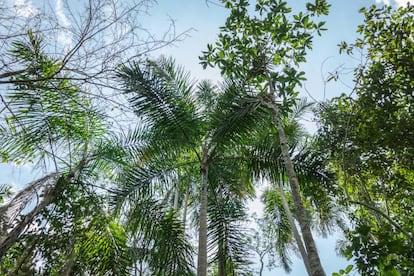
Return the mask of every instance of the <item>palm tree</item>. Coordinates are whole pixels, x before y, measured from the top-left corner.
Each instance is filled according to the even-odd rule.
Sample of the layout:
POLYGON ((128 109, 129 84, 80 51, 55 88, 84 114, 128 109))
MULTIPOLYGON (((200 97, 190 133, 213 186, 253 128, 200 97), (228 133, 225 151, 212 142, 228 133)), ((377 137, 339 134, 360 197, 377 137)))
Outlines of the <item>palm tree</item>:
MULTIPOLYGON (((4 107, 2 113, 5 119, 0 122, 0 141, 3 146, 1 151, 2 159, 8 162, 32 162, 47 172, 45 176, 33 181, 0 208, 1 220, 8 222, 1 233, 0 244, 1 268, 9 271, 10 275, 20 274, 23 270, 37 262, 36 258, 41 258, 43 266, 39 268, 48 273, 66 275, 77 273, 124 275, 129 272, 137 259, 136 250, 129 245, 132 238, 123 223, 122 216, 113 217, 107 199, 115 184, 123 181, 136 163, 131 162, 129 148, 120 142, 124 138, 107 131, 106 118, 101 111, 94 106, 87 93, 69 81, 70 77, 61 72, 55 72, 59 67, 59 62, 48 57, 43 51, 41 37, 29 33, 28 41, 16 41, 12 54, 25 70, 16 77, 16 84, 7 94, 1 97, 4 107), (47 79, 48 74, 56 74, 53 80, 47 79)), ((159 258, 151 258, 150 267, 162 274, 168 274, 172 270, 189 271, 191 267, 186 261, 190 246, 183 235, 178 218, 167 210, 154 206, 152 197, 138 203, 133 211, 137 214, 147 214, 148 216, 141 215, 142 221, 147 222, 149 227, 137 230, 147 244, 168 236, 173 243, 163 241, 163 246, 154 246, 149 255, 157 255, 159 258), (176 254, 169 254, 173 249, 176 254)))
POLYGON ((297 96, 296 86, 301 84, 304 79, 304 73, 298 70, 300 63, 305 62, 307 50, 312 48, 312 41, 314 33, 320 34, 323 29, 324 22, 316 22, 315 17, 328 14, 329 4, 325 1, 319 1, 315 4, 307 3, 305 12, 301 11, 297 14, 291 14, 292 10, 285 1, 274 1, 263 1, 251 8, 249 1, 223 1, 225 7, 230 9, 230 14, 222 27, 216 43, 207 45, 207 49, 203 54, 201 61, 204 67, 217 65, 225 77, 236 79, 242 79, 257 90, 256 96, 261 102, 272 114, 272 123, 276 128, 284 165, 287 173, 296 213, 309 259, 311 275, 325 275, 310 228, 310 222, 307 217, 307 211, 300 193, 300 187, 289 150, 287 137, 283 125, 283 117, 292 106, 297 96))
MULTIPOLYGON (((250 143, 252 147, 247 154, 251 161, 249 165, 257 177, 266 178, 272 185, 265 192, 263 198, 266 208, 266 217, 279 241, 276 245, 278 254, 285 270, 289 271, 289 260, 285 251, 287 248, 285 244, 291 242, 292 235, 296 242, 297 247, 305 265, 308 274, 312 275, 309 259, 309 254, 305 244, 303 231, 298 231, 295 221, 299 221, 299 216, 295 211, 297 207, 292 189, 286 190, 286 184, 290 182, 284 157, 280 146, 280 129, 266 127, 265 131, 259 131, 250 143), (280 229, 273 228, 276 224, 280 229)), ((297 177, 303 184, 300 188, 300 197, 306 199, 306 206, 312 206, 313 214, 308 211, 306 215, 307 219, 313 215, 318 215, 320 229, 325 233, 331 225, 341 223, 331 203, 334 195, 333 182, 333 173, 327 168, 327 164, 318 155, 307 141, 305 133, 298 120, 304 115, 311 105, 304 100, 299 100, 294 108, 282 122, 283 131, 286 135, 286 145, 289 149, 288 153, 293 156, 292 165, 294 164, 297 177)))
MULTIPOLYGON (((250 131, 256 116, 254 112, 259 112, 259 101, 253 99, 245 92, 246 88, 240 83, 228 82, 223 85, 222 92, 215 92, 212 85, 207 82, 203 82, 197 87, 181 67, 177 67, 171 59, 162 58, 157 61, 147 61, 144 66, 137 62, 127 66, 122 66, 119 75, 124 84, 124 89, 136 114, 140 116, 145 123, 136 138, 143 146, 138 147, 136 155, 140 161, 133 172, 134 184, 120 188, 118 201, 122 203, 133 194, 138 195, 149 191, 141 191, 145 187, 150 187, 154 180, 162 180, 165 187, 177 174, 178 168, 183 168, 191 174, 198 174, 200 179, 199 236, 197 275, 207 275, 207 219, 209 196, 217 186, 224 163, 219 161, 233 157, 234 149, 230 150, 233 146, 239 144, 242 134, 250 131)), ((238 193, 243 193, 241 188, 238 193)))

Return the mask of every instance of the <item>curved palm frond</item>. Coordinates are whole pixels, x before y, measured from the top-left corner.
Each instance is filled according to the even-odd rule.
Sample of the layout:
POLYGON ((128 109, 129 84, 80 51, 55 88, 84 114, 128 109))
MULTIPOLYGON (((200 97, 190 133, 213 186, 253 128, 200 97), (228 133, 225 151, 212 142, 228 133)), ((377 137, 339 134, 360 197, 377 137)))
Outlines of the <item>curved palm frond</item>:
POLYGON ((48 186, 51 187, 55 185, 57 180, 60 176, 58 173, 53 173, 34 181, 30 183, 22 190, 17 193, 14 197, 10 199, 8 203, 0 207, 0 219, 4 222, 2 231, 11 226, 15 221, 17 217, 21 214, 22 210, 26 208, 26 206, 32 202, 34 198, 40 199, 39 198, 41 195, 43 189, 48 186))
POLYGON ((194 84, 181 67, 175 65, 172 59, 162 58, 156 61, 148 61, 143 65, 136 62, 129 67, 125 65, 121 66, 118 72, 118 76, 123 84, 124 93, 129 97, 129 100, 136 114, 144 117, 144 121, 150 125, 153 131, 155 131, 162 137, 175 141, 176 145, 196 145, 201 134, 200 130, 204 122, 198 113, 198 105, 193 94, 194 84))
POLYGON ((225 187, 217 187, 214 191, 212 196, 210 196, 210 201, 208 207, 209 220, 208 229, 208 237, 210 240, 209 252, 214 255, 212 262, 217 262, 220 270, 225 270, 225 274, 249 275, 249 265, 251 264, 249 260, 250 254, 249 248, 245 242, 246 238, 246 228, 242 225, 247 218, 246 209, 244 201, 237 196, 233 196, 225 187))
POLYGON ((243 139, 251 133, 258 125, 262 124, 267 117, 267 110, 263 107, 258 99, 251 95, 252 93, 243 83, 234 81, 228 81, 223 84, 222 90, 223 92, 218 95, 216 106, 209 119, 209 128, 211 142, 214 146, 211 151, 211 157, 218 151, 217 147, 221 147, 231 145, 243 144, 243 139))
POLYGON ((296 250, 294 244, 291 226, 286 213, 283 207, 279 193, 276 189, 271 188, 265 191, 262 196, 262 200, 265 205, 265 214, 263 219, 266 221, 267 228, 263 229, 269 237, 273 237, 274 239, 271 245, 270 256, 281 265, 286 272, 291 271, 292 262, 290 256, 290 252, 295 252, 296 250))
POLYGON ((128 222, 127 229, 133 234, 143 247, 142 250, 148 253, 142 256, 143 260, 147 263, 154 275, 192 275, 193 262, 192 259, 193 250, 184 231, 184 227, 181 221, 179 221, 175 213, 159 203, 158 201, 150 198, 142 198, 130 202, 130 211, 128 215, 128 222))

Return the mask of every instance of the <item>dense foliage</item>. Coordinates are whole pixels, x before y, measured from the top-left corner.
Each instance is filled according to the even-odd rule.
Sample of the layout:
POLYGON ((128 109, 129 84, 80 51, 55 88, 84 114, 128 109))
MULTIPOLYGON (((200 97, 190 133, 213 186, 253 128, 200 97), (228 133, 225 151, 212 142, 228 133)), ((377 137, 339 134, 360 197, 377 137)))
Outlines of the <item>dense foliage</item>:
MULTIPOLYGON (((224 79, 220 84, 194 79, 170 57, 150 58, 144 53, 170 43, 153 38, 137 44, 136 19, 152 1, 133 1, 126 6, 117 1, 90 1, 86 7, 87 15, 78 17, 80 23, 70 30, 44 14, 24 20, 12 13, 12 8, 0 7, 0 31, 8 30, 10 35, 0 35, 0 157, 2 162, 12 165, 30 164, 38 172, 34 179, 18 192, 0 182, 0 275, 249 275, 262 274, 266 261, 268 268, 281 267, 289 272, 292 264, 291 253, 300 256, 309 275, 326 275, 313 237, 316 232, 326 235, 336 231, 344 232, 338 251, 354 263, 355 270, 364 275, 410 275, 414 270, 414 109, 414 7, 409 5, 396 9, 376 6, 360 9, 366 19, 357 31, 360 37, 353 43, 341 42, 340 51, 348 55, 359 54, 364 60, 354 71, 354 89, 350 95, 341 95, 315 106, 319 130, 313 135, 308 135, 299 122, 314 105, 298 97, 298 91, 305 78, 300 66, 305 63, 315 35, 321 35, 325 28, 319 17, 328 14, 330 3, 322 0, 307 3, 302 11, 293 11, 284 0, 221 0, 229 14, 215 44, 209 44, 200 59, 203 66, 218 66, 224 79), (255 185, 263 189, 264 216, 255 219, 255 227, 251 228, 246 204, 255 197, 255 185), (72 35, 74 45, 55 44, 55 53, 51 40, 66 31, 72 35), (125 30, 111 40, 100 40, 108 30, 125 30), (260 268, 255 272, 252 261, 255 253, 259 256, 260 268), (12 22, 20 22, 16 30, 10 29, 12 22)), ((352 274, 352 265, 333 275, 352 274)))
POLYGON ((350 54, 354 51, 362 51, 367 61, 355 70, 355 95, 351 97, 344 95, 333 99, 319 108, 320 127, 318 137, 321 148, 326 151, 338 175, 341 189, 341 203, 349 207, 349 218, 354 226, 345 233, 348 242, 342 250, 343 255, 354 259, 360 272, 367 275, 376 275, 380 272, 407 275, 414 269, 413 210, 414 170, 414 119, 413 115, 414 93, 414 45, 413 34, 414 22, 413 18, 414 6, 410 6, 393 11, 390 7, 361 9, 365 16, 365 23, 358 28, 358 32, 361 36, 356 42, 349 45, 345 42, 341 44, 341 50, 350 54))

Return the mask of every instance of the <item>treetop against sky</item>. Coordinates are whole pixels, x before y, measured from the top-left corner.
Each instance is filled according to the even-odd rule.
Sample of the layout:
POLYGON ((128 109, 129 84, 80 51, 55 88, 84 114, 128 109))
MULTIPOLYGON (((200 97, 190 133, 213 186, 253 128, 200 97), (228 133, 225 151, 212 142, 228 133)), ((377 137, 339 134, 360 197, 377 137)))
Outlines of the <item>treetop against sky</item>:
MULTIPOLYGON (((316 101, 326 100, 344 93, 350 93, 353 88, 353 68, 362 61, 339 54, 338 44, 342 41, 353 42, 357 36, 356 31, 357 26, 363 22, 363 16, 357 12, 361 7, 376 4, 404 5, 408 2, 414 3, 414 1, 366 0, 359 1, 331 1, 331 7, 329 15, 323 19, 326 23, 327 31, 323 33, 321 37, 315 37, 313 50, 309 52, 306 63, 300 68, 305 71, 307 80, 301 90, 302 95, 311 98, 316 101), (326 81, 332 76, 338 76, 339 81, 334 83, 326 81)), ((207 44, 215 42, 221 26, 228 15, 228 11, 214 1, 194 0, 180 0, 170 1, 164 0, 148 7, 148 13, 142 16, 143 27, 148 33, 161 34, 173 26, 176 34, 185 33, 185 37, 167 46, 148 54, 155 58, 161 55, 172 56, 178 64, 183 65, 185 69, 190 71, 193 78, 197 80, 208 79, 220 82, 221 78, 217 70, 211 69, 203 70, 199 62, 199 57, 207 44)), ((329 274, 345 267, 348 263, 342 258, 335 257, 334 249, 336 237, 328 239, 318 239, 317 243, 325 269, 329 274)), ((7 164, 0 164, 1 168, 0 174, 3 181, 14 184, 18 187, 27 183, 32 179, 30 168, 26 167, 17 168, 7 164)), ((54 11, 59 23, 64 27, 69 27, 73 23, 65 12, 64 5, 75 7, 80 1, 72 0, 66 1, 58 0, 48 2, 50 9, 54 11)), ((1 2, 13 3, 16 11, 22 17, 35 16, 38 10, 37 5, 42 1, 6 0, 1 2)), ((57 39, 60 44, 70 46, 73 38, 62 32, 57 39)), ((292 275, 304 275, 305 271, 301 262, 294 262, 292 275)), ((303 9, 306 1, 291 1, 294 9, 303 9)), ((263 275, 271 275, 284 272, 275 270, 263 275)), ((257 207, 257 200, 253 205, 257 207)), ((309 128, 315 127, 309 124, 309 128)))

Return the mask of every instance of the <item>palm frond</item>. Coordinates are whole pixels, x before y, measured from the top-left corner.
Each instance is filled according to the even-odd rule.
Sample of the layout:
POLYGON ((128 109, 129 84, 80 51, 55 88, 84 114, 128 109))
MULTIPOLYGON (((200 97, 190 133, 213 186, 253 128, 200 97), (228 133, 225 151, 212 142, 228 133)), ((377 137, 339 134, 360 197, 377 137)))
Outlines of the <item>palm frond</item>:
POLYGON ((339 187, 336 184, 335 174, 329 167, 327 162, 328 158, 325 157, 323 153, 317 151, 312 146, 312 142, 305 145, 294 158, 295 165, 300 183, 302 183, 301 188, 303 194, 312 205, 317 216, 318 223, 316 224, 324 235, 331 232, 335 229, 335 225, 344 225, 340 210, 336 208, 333 199, 338 192, 339 187))
POLYGON ((256 126, 261 124, 268 116, 267 111, 261 106, 260 101, 256 97, 252 96, 248 89, 243 83, 229 81, 222 86, 223 93, 220 94, 217 100, 216 109, 212 112, 209 127, 211 131, 211 138, 213 145, 225 145, 226 143, 235 144, 239 144, 245 136, 248 136, 250 132, 254 130, 256 126))
POLYGON ((263 193, 262 200, 265 206, 265 211, 264 220, 267 221, 266 225, 268 226, 265 230, 267 235, 274 238, 270 252, 272 258, 274 258, 283 267, 286 272, 290 272, 292 262, 290 256, 290 252, 295 250, 291 226, 290 225, 285 211, 282 205, 281 199, 277 190, 269 189, 263 193))
POLYGON ((196 144, 195 138, 200 137, 200 128, 202 124, 201 118, 197 110, 197 105, 193 93, 193 89, 194 83, 188 79, 188 74, 184 72, 182 68, 174 64, 173 60, 162 58, 157 61, 148 61, 143 65, 136 62, 129 67, 124 65, 118 70, 118 76, 123 83, 124 92, 129 98, 129 100, 135 112, 139 116, 143 116, 145 121, 155 129, 164 137, 169 137, 178 142, 189 144, 196 144))
POLYGON ((62 74, 59 69, 61 65, 58 61, 51 58, 43 52, 41 38, 29 32, 28 41, 17 41, 13 43, 14 47, 12 54, 16 60, 23 68, 22 72, 14 77, 13 87, 6 94, 4 98, 7 100, 5 116, 5 120, 0 122, 3 130, 0 134, 0 142, 3 146, 2 151, 2 158, 11 162, 32 161, 53 159, 57 168, 59 164, 70 168, 72 161, 70 156, 61 157, 67 152, 73 153, 78 152, 85 142, 96 136, 100 136, 104 133, 103 116, 85 95, 80 88, 69 81, 70 77, 62 74))
POLYGON ((142 198, 130 202, 130 211, 128 215, 128 230, 139 238, 146 246, 146 250, 148 253, 144 258, 150 267, 154 275, 193 275, 192 269, 193 265, 192 258, 193 250, 184 231, 184 227, 181 221, 179 221, 175 213, 159 203, 159 202, 150 198, 142 198))
POLYGON ((217 100, 219 96, 220 92, 217 86, 212 83, 212 82, 207 80, 203 80, 197 85, 196 96, 198 102, 202 105, 200 111, 206 114, 210 114, 216 108, 217 100))
POLYGON ((242 223, 246 220, 246 208, 243 200, 231 194, 228 190, 223 189, 223 187, 217 187, 212 195, 208 207, 209 220, 208 227, 208 237, 210 241, 209 252, 214 255, 212 262, 225 262, 227 273, 237 273, 237 275, 249 275, 249 270, 250 260, 249 262, 250 252, 249 247, 245 244, 246 237, 245 233, 247 232, 242 223))
POLYGON ((51 187, 55 185, 60 175, 59 173, 53 173, 46 176, 31 182, 24 189, 19 192, 4 205, 0 207, 0 219, 4 222, 3 226, 9 225, 10 226, 27 206, 32 202, 34 198, 38 199, 41 195, 42 191, 45 187, 49 186, 51 187))
POLYGON ((124 275, 128 274, 129 268, 133 261, 127 253, 127 234, 123 227, 108 218, 100 216, 90 222, 88 229, 79 240, 78 244, 76 246, 76 254, 79 256, 78 259, 82 258, 86 265, 82 267, 82 271, 87 271, 94 275, 124 275))

